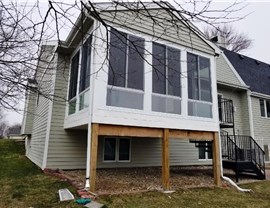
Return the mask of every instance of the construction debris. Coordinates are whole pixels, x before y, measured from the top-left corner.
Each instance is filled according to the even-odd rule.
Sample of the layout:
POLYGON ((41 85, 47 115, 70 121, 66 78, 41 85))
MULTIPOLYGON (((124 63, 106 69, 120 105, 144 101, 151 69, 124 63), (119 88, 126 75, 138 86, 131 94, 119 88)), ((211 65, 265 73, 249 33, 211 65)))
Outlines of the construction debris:
POLYGON ((72 193, 66 188, 65 189, 61 189, 58 191, 60 200, 61 202, 64 201, 74 200, 74 197, 72 193))

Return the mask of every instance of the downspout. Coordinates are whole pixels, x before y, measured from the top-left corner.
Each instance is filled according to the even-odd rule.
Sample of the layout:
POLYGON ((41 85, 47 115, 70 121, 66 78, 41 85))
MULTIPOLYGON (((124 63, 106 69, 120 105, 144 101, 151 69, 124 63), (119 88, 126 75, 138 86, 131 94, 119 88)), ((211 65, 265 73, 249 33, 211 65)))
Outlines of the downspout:
POLYGON ((249 90, 247 91, 248 107, 249 118, 250 132, 250 136, 255 139, 254 136, 255 138, 254 132, 253 119, 252 104, 251 95, 251 91, 249 90))
MULTIPOLYGON (((89 102, 90 103, 89 110, 89 121, 88 126, 87 145, 87 152, 86 171, 86 178, 85 189, 89 189, 90 187, 90 164, 91 160, 90 156, 91 152, 91 128, 92 120, 93 108, 93 104, 94 84, 94 80, 92 77, 94 76, 90 76, 90 83, 89 102)), ((93 65, 94 59, 94 50, 95 52, 94 48, 91 52, 91 69, 94 70, 94 63, 93 65)), ((93 28, 93 33, 97 34, 96 29, 98 24, 97 20, 94 20, 93 28)), ((91 45, 95 47, 97 38, 94 39, 95 43, 91 45)), ((96 35, 93 35, 93 37, 96 37, 96 35)))
MULTIPOLYGON (((249 189, 244 189, 238 186, 234 181, 227 177, 223 175, 223 169, 222 162, 221 163, 221 178, 226 181, 232 186, 236 188, 238 191, 243 192, 250 192, 253 190, 249 189)), ((221 143, 220 141, 219 143, 220 153, 221 153, 222 152, 221 143)), ((222 154, 220 154, 220 160, 221 162, 222 160, 222 154)), ((219 138, 221 138, 220 135, 220 130, 219 133, 219 138)))

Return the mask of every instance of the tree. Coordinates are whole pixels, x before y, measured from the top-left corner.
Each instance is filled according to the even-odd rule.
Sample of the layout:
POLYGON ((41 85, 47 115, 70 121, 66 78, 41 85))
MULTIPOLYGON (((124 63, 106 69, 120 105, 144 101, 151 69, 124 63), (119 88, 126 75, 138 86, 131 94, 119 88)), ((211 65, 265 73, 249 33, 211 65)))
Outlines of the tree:
POLYGON ((242 33, 238 33, 232 25, 223 24, 223 25, 215 27, 207 27, 204 29, 204 33, 206 37, 210 40, 215 37, 220 36, 224 38, 224 47, 232 51, 237 52, 243 51, 248 49, 251 47, 253 42, 246 34, 242 33))
POLYGON ((6 133, 7 135, 14 134, 19 135, 21 130, 21 124, 12 124, 14 125, 10 126, 6 129, 6 133))
MULTIPOLYGON (((82 12, 85 17, 89 14, 101 22, 108 32, 109 26, 100 14, 101 8, 92 1, 74 1, 74 3, 62 1, 48 1, 48 7, 44 10, 38 1, 34 4, 28 3, 21 3, 14 1, 10 1, 0 0, 0 97, 0 106, 6 109, 18 110, 16 105, 23 97, 25 90, 31 89, 37 93, 48 98, 53 98, 51 94, 45 90, 41 91, 41 87, 34 88, 27 84, 29 79, 35 77, 37 73, 37 65, 39 65, 38 70, 45 70, 50 66, 46 59, 40 56, 41 47, 42 43, 55 37, 61 46, 61 33, 71 29, 78 14, 82 12)), ((243 8, 241 2, 234 2, 221 10, 211 9, 212 1, 195 1, 197 0, 179 2, 175 0, 169 3, 160 1, 146 2, 138 1, 134 2, 118 1, 113 1, 108 6, 115 12, 122 8, 132 12, 138 18, 149 18, 153 20, 152 28, 160 27, 164 28, 164 31, 168 30, 166 23, 170 22, 175 23, 179 20, 173 14, 178 13, 191 30, 194 28, 189 21, 202 22, 212 25, 218 23, 237 21, 243 17, 231 16, 243 8), (162 19, 163 17, 157 14, 151 13, 148 8, 150 4, 163 9, 170 18, 162 19)), ((83 37, 85 33, 82 26, 79 30, 83 37)), ((179 31, 181 30, 181 25, 175 24, 179 31)), ((108 46, 108 39, 104 39, 108 46)))

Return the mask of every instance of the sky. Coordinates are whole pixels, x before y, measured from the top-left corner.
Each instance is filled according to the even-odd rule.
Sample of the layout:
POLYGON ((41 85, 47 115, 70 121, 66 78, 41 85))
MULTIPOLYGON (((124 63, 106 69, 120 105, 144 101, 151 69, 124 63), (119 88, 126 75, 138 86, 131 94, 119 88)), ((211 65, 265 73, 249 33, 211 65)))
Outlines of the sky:
MULTIPOLYGON (((245 8, 238 12, 237 11, 237 16, 241 17, 249 15, 243 19, 233 23, 233 25, 236 29, 236 31, 241 32, 247 34, 249 38, 253 40, 253 44, 251 48, 244 52, 243 54, 259 60, 270 64, 270 55, 269 51, 270 45, 270 22, 269 24, 270 18, 270 0, 255 0, 251 1, 243 1, 243 4, 247 5, 245 8)), ((17 123, 22 123, 22 117, 23 112, 22 111, 18 113, 14 112, 6 112, 6 119, 10 125, 17 123)), ((213 0, 212 4, 212 8, 216 9, 220 9, 224 8, 229 4, 235 0, 213 0)), ((45 13, 48 2, 47 1, 41 0, 39 3, 45 13)), ((23 110, 23 101, 20 107, 23 110)))

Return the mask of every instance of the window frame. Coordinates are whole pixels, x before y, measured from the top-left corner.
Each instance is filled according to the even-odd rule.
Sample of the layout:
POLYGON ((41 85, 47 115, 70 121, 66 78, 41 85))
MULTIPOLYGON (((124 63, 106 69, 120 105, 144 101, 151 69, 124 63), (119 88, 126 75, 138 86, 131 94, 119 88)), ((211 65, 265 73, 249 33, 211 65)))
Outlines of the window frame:
MULTIPOLYGON (((66 116, 71 116, 79 112, 88 108, 89 106, 80 109, 81 103, 80 105, 81 96, 82 96, 89 91, 90 91, 91 79, 89 82, 89 86, 86 88, 81 92, 80 93, 80 88, 82 61, 82 54, 83 46, 86 42, 92 36, 91 42, 93 43, 93 28, 91 27, 87 34, 83 39, 82 44, 79 44, 75 50, 72 53, 70 57, 69 70, 68 88, 67 93, 67 98, 68 102, 66 110, 66 116), (77 77, 76 94, 73 98, 69 99, 70 87, 71 74, 72 60, 77 54, 78 52, 79 54, 78 72, 77 77), (73 113, 69 113, 70 109, 70 103, 72 102, 75 101, 75 112, 73 113)), ((90 61, 89 66, 91 71, 92 65, 92 58, 93 54, 91 50, 90 57, 90 61)))
POLYGON ((270 116, 269 117, 268 114, 270 115, 270 103, 270 99, 259 98, 259 104, 260 112, 260 116, 261 118, 265 118, 270 119, 270 116), (264 116, 262 116, 261 101, 263 101, 264 116), (269 110, 267 107, 267 102, 269 102, 269 110))
POLYGON ((180 95, 173 95, 169 94, 169 72, 168 55, 168 51, 170 48, 179 52, 179 65, 180 75, 182 72, 182 66, 181 62, 182 60, 181 58, 182 54, 182 50, 178 48, 173 46, 169 46, 166 44, 161 43, 159 42, 153 41, 152 44, 152 82, 152 96, 153 94, 158 96, 161 95, 161 97, 170 97, 179 98, 179 100, 181 100, 183 94, 181 85, 182 81, 181 75, 179 78, 180 84, 179 89, 180 87, 180 95), (154 69, 153 71, 154 63, 153 65, 154 55, 153 51, 154 45, 155 44, 159 45, 163 47, 164 47, 165 51, 165 86, 165 94, 161 93, 154 92, 153 89, 153 77, 154 69))
MULTIPOLYGON (((108 74, 107 88, 115 88, 119 89, 120 88, 124 88, 126 92, 127 91, 143 93, 145 92, 145 38, 139 36, 135 34, 135 35, 132 34, 117 28, 118 29, 112 28, 115 30, 119 32, 119 33, 123 33, 126 35, 126 39, 125 57, 126 58, 125 63, 125 80, 124 86, 119 86, 111 84, 109 84, 109 71, 108 74), (143 47, 143 55, 142 53, 143 59, 143 70, 142 68, 143 73, 143 77, 142 84, 143 84, 142 89, 132 88, 128 87, 128 83, 129 67, 129 49, 130 45, 129 42, 130 36, 140 39, 142 39, 144 44, 143 47)), ((108 39, 111 41, 111 31, 112 27, 111 26, 108 39)), ((110 57, 108 61, 109 63, 110 61, 110 57)), ((108 44, 111 45, 111 44, 112 43, 108 44)), ((108 70, 110 70, 109 68, 108 70)))
POLYGON ((131 161, 131 140, 132 142, 131 138, 127 137, 104 137, 103 140, 103 145, 102 162, 105 163, 130 163, 131 161), (108 139, 115 139, 116 143, 115 152, 115 160, 106 160, 104 159, 105 153, 105 140, 108 139), (119 148, 120 150, 119 146, 120 142, 121 139, 125 139, 129 140, 129 160, 119 160, 119 148))
POLYGON ((205 142, 206 143, 206 147, 202 147, 198 147, 198 160, 201 161, 212 161, 213 159, 213 152, 212 154, 212 158, 209 158, 209 152, 206 151, 206 149, 208 145, 208 144, 209 143, 205 142), (203 148, 204 150, 204 152, 205 158, 203 159, 200 158, 200 153, 199 155, 200 148, 203 148))
MULTIPOLYGON (((212 84, 212 80, 211 63, 211 59, 208 57, 191 52, 187 52, 187 60, 186 58, 187 64, 187 74, 188 72, 188 54, 190 54, 197 57, 197 63, 196 61, 197 66, 198 80, 198 99, 189 98, 189 89, 188 90, 188 100, 195 101, 197 101, 205 103, 213 104, 213 92, 212 88, 213 88, 212 84), (210 94, 211 101, 206 101, 201 99, 201 90, 202 92, 201 86, 200 67, 200 57, 209 60, 209 72, 210 92, 211 96, 210 94)), ((189 79, 188 74, 187 75, 187 79, 189 79)), ((187 87, 189 88, 189 86, 187 87)))

